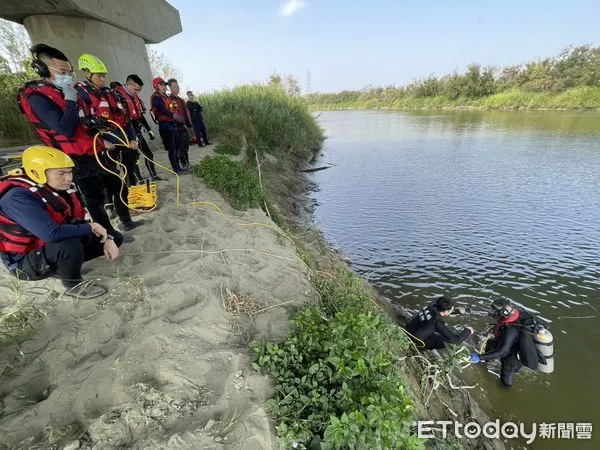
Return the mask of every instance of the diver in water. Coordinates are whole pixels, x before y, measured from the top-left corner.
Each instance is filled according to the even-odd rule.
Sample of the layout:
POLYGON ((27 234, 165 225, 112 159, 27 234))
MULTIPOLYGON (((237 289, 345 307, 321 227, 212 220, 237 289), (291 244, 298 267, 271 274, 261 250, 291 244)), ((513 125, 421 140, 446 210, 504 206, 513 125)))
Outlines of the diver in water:
POLYGON ((534 317, 526 311, 512 305, 507 299, 497 299, 492 303, 490 315, 497 321, 491 331, 493 336, 487 343, 483 354, 472 353, 469 358, 472 363, 500 359, 501 365, 500 377, 502 384, 508 387, 514 383, 515 377, 523 365, 533 370, 537 370, 542 357, 539 356, 534 339, 536 332, 536 323, 534 317))
POLYGON ((457 333, 449 328, 444 322, 444 318, 454 314, 464 314, 467 312, 465 308, 455 308, 452 299, 443 296, 438 298, 433 302, 422 309, 411 319, 406 328, 415 341, 422 346, 424 344, 426 349, 431 350, 444 348, 446 343, 455 344, 459 344, 465 341, 473 332, 473 328, 469 327, 465 327, 461 332, 457 333))

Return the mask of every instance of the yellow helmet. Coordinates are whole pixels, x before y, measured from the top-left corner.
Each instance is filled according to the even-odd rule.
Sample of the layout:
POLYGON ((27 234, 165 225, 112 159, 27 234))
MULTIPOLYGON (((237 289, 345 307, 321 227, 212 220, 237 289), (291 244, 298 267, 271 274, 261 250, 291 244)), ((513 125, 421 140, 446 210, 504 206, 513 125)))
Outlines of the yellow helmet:
POLYGON ((107 70, 105 64, 97 57, 91 54, 83 53, 79 58, 78 62, 79 70, 86 70, 94 74, 106 74, 107 70))
POLYGON ((68 155, 59 150, 49 147, 40 145, 29 147, 23 152, 22 159, 23 167, 28 177, 39 184, 44 184, 47 182, 46 169, 58 169, 74 167, 74 162, 68 155))

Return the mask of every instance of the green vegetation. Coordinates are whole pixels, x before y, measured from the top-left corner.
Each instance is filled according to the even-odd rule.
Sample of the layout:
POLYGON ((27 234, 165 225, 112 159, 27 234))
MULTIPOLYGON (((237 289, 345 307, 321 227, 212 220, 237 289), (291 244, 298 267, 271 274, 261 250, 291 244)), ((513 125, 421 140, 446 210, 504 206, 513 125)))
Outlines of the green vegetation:
POLYGON ((276 381, 276 396, 268 402, 277 423, 277 430, 282 448, 291 448, 294 443, 308 445, 313 437, 320 441, 322 449, 357 448, 421 448, 422 444, 409 430, 415 412, 410 394, 399 374, 398 355, 411 345, 392 320, 373 303, 361 279, 348 270, 343 270, 330 280, 319 276, 315 282, 321 298, 320 305, 306 307, 297 312, 293 320, 294 326, 284 341, 278 344, 254 342, 255 368, 263 373, 271 375, 276 381))
POLYGON ((28 143, 33 143, 37 141, 37 136, 30 125, 20 112, 17 102, 17 92, 20 86, 22 86, 28 78, 25 74, 10 74, 4 73, 0 68, 0 144, 10 146, 24 145, 28 143))
POLYGON ((248 162, 255 159, 254 152, 258 151, 259 155, 264 152, 275 154, 293 154, 299 156, 310 156, 319 149, 323 139, 323 133, 301 99, 287 95, 284 89, 273 85, 250 85, 206 95, 200 95, 198 101, 204 106, 204 117, 211 136, 216 135, 222 148, 239 148, 246 152, 248 162))
POLYGON ((200 96, 199 100, 204 108, 204 117, 211 136, 216 136, 218 143, 214 152, 225 155, 242 155, 242 161, 234 164, 225 157, 204 160, 195 169, 196 175, 203 176, 210 187, 222 193, 230 202, 234 208, 242 209, 261 206, 276 223, 282 223, 278 208, 265 197, 259 166, 265 154, 273 156, 276 160, 287 161, 308 160, 318 151, 324 138, 323 132, 307 108, 305 103, 295 96, 289 95, 282 85, 272 82, 265 85, 251 85, 200 96))
POLYGON ((215 153, 225 155, 232 155, 236 156, 241 154, 242 150, 241 145, 234 145, 231 141, 227 142, 228 141, 221 143, 217 143, 214 149, 215 153))
POLYGON ((206 158, 194 168, 195 173, 204 178, 208 186, 223 194, 235 209, 242 209, 262 206, 276 223, 281 223, 281 219, 273 206, 267 201, 260 178, 260 173, 257 165, 265 153, 284 159, 291 157, 299 159, 308 159, 319 149, 323 139, 323 132, 307 109, 305 103, 295 97, 291 96, 278 84, 245 86, 199 97, 205 111, 205 119, 211 136, 217 136, 218 142, 215 151, 221 154, 243 155, 242 162, 234 162, 223 156, 212 158, 206 158))
POLYGON ((307 96, 307 101, 313 109, 376 109, 380 108, 395 109, 485 108, 490 109, 595 109, 600 108, 600 47, 581 46, 566 49, 556 57, 505 68, 483 67, 477 64, 472 65, 463 73, 455 73, 439 77, 431 76, 402 87, 382 87, 359 91, 347 91, 331 94, 312 94, 307 96))
POLYGON ((216 157, 206 157, 194 167, 194 171, 198 176, 203 177, 208 187, 215 190, 223 195, 235 209, 242 210, 249 208, 261 207, 265 199, 265 194, 259 183, 258 177, 256 173, 248 168, 244 163, 232 161, 225 156, 218 156, 216 157))
POLYGON ((0 146, 23 145, 37 141, 37 136, 20 111, 17 102, 17 91, 26 81, 38 78, 29 66, 31 58, 27 48, 29 40, 23 28, 15 24, 0 19, 0 146))

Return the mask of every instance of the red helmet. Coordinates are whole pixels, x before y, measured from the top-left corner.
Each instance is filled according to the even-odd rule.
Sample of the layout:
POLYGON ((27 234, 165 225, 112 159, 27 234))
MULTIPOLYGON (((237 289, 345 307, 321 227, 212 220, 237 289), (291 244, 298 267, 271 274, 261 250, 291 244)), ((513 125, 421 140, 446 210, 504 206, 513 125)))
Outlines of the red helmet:
POLYGON ((164 79, 160 77, 155 77, 157 78, 154 78, 152 83, 154 90, 157 90, 159 85, 163 84, 167 84, 166 83, 164 79))

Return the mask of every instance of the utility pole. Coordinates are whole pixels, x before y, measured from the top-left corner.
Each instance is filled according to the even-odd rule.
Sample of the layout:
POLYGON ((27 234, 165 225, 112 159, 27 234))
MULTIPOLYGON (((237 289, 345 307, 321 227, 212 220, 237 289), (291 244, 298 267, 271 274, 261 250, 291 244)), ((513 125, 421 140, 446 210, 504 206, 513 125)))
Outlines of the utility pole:
POLYGON ((306 86, 305 95, 309 95, 310 94, 311 86, 311 76, 310 69, 307 70, 306 81, 306 86))

